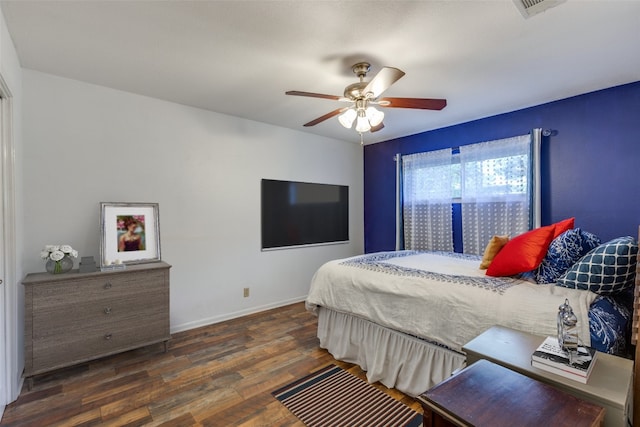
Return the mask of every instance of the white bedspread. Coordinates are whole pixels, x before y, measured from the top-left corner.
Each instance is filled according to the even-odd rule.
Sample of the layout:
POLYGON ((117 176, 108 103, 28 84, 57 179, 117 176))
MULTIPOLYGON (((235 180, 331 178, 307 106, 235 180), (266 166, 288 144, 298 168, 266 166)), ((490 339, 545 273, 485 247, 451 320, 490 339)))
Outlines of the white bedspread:
POLYGON ((590 345, 588 310, 596 295, 590 292, 548 285, 540 285, 524 280, 512 278, 491 278, 478 268, 480 261, 479 257, 456 254, 402 251, 366 255, 326 263, 314 275, 306 302, 308 310, 315 311, 318 305, 358 316, 390 328, 443 344, 459 352, 463 345, 493 325, 500 325, 543 336, 557 335, 556 319, 559 306, 568 299, 578 319, 579 337, 586 345, 590 345))

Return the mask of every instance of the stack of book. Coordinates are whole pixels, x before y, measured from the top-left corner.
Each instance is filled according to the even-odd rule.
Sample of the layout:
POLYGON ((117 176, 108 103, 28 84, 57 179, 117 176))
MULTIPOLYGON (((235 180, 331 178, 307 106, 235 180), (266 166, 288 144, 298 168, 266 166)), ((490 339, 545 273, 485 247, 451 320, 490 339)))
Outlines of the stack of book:
POLYGON ((567 352, 561 349, 557 337, 547 337, 532 355, 531 362, 532 366, 586 384, 596 362, 597 353, 593 348, 582 346, 578 346, 578 351, 570 356, 567 352))

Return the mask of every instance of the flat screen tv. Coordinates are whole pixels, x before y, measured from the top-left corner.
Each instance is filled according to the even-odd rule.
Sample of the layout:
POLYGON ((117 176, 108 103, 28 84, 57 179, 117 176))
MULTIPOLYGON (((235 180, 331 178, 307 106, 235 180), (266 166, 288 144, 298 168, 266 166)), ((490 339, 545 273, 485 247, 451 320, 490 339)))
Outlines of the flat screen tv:
POLYGON ((325 184, 261 179, 261 219, 262 249, 271 249, 307 245, 325 244, 349 241, 349 190, 348 186, 325 184))

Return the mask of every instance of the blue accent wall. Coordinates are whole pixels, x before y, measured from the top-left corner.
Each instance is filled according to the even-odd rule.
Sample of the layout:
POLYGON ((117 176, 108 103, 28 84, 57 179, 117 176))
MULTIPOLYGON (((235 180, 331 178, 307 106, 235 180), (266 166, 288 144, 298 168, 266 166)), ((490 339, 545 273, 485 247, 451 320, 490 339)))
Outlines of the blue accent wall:
POLYGON ((546 225, 572 216, 576 217, 576 226, 596 234, 604 241, 617 237, 629 235, 637 238, 640 219, 640 81, 512 112, 367 146, 364 150, 364 188, 365 252, 371 252, 395 249, 395 164, 393 157, 397 152, 402 155, 451 147, 525 134, 534 128, 550 129, 556 131, 554 135, 542 139, 542 224, 546 225))

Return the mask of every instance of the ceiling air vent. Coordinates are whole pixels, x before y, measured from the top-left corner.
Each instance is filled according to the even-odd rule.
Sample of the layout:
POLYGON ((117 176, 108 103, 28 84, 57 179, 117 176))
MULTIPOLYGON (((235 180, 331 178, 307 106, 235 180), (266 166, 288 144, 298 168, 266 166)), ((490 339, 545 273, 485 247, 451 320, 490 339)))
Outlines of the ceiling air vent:
POLYGON ((518 9, 525 18, 528 18, 534 15, 565 2, 567 0, 512 0, 518 9))

